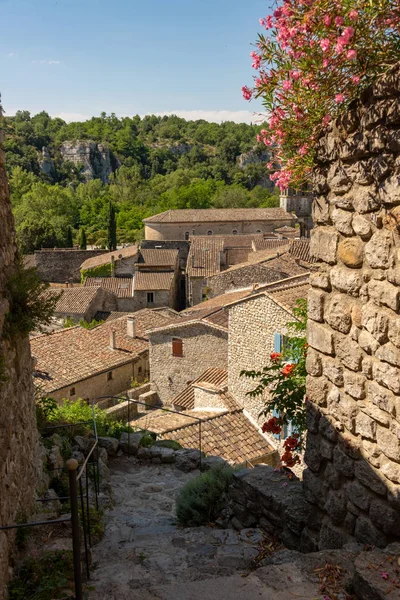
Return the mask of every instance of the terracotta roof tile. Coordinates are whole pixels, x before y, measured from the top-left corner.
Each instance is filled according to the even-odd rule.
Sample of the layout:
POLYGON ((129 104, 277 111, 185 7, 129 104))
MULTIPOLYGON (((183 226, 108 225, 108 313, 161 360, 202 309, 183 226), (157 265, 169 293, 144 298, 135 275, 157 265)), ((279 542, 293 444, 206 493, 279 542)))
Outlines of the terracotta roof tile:
POLYGON ((222 222, 226 221, 230 222, 241 221, 266 221, 285 220, 294 221, 295 217, 285 211, 281 208, 230 208, 228 209, 191 209, 169 210, 147 218, 142 220, 146 223, 175 223, 222 222))
POLYGON ((170 329, 178 329, 183 326, 185 327, 203 322, 203 323, 227 330, 228 330, 228 321, 229 317, 228 312, 224 310, 220 310, 218 309, 206 310, 200 310, 192 314, 193 313, 188 314, 181 312, 177 320, 173 323, 151 329, 148 330, 148 334, 155 332, 161 331, 167 328, 170 329), (223 315, 219 314, 223 312, 225 313, 223 315))
POLYGON ((133 296, 133 277, 90 277, 85 280, 84 287, 100 287, 112 292, 119 298, 129 298, 133 296))
POLYGON ((267 294, 285 308, 292 312, 297 300, 302 298, 307 300, 307 298, 310 285, 307 281, 306 283, 301 283, 297 285, 294 285, 275 290, 272 290, 267 294))
POLYGON ((173 268, 177 261, 179 250, 175 249, 140 249, 140 256, 146 266, 169 266, 173 268))
POLYGON ((220 260, 221 254, 224 250, 224 241, 223 237, 207 236, 196 236, 192 238, 191 245, 187 261, 187 275, 190 277, 201 277, 205 278, 215 273, 220 272, 220 260))
POLYGON ((310 239, 306 238, 297 239, 292 241, 290 246, 289 253, 296 258, 304 262, 312 264, 316 263, 317 259, 311 256, 310 251, 310 239))
POLYGON ((219 386, 223 386, 227 384, 228 380, 228 373, 224 370, 216 368, 209 368, 183 390, 172 399, 171 404, 180 407, 187 409, 194 409, 194 392, 193 383, 202 382, 207 382, 219 386))
POLYGON ((49 334, 40 335, 31 339, 31 346, 32 354, 37 360, 36 369, 34 374, 37 384, 41 386, 45 392, 49 393, 95 375, 130 362, 136 357, 148 349, 148 340, 145 336, 145 331, 153 326, 165 324, 178 317, 169 317, 148 309, 144 309, 133 314, 137 321, 136 329, 137 337, 132 338, 127 335, 127 316, 97 326, 91 331, 78 326, 60 330, 49 334), (111 330, 116 332, 116 348, 112 350, 109 346, 111 330))
POLYGON ((95 267, 110 264, 112 261, 112 256, 114 256, 114 260, 117 261, 123 258, 127 258, 135 256, 138 252, 138 248, 135 244, 127 247, 110 252, 105 253, 88 259, 83 262, 81 266, 81 270, 91 269, 95 267))
POLYGON ((55 313, 84 314, 96 296, 99 292, 99 287, 73 287, 75 288, 51 289, 47 289, 44 293, 44 295, 51 296, 60 296, 55 307, 55 313))
POLYGON ((135 271, 134 282, 134 290, 140 291, 144 291, 148 290, 150 291, 161 290, 170 290, 173 284, 175 275, 174 276, 174 272, 156 272, 158 271, 148 272, 140 270, 135 271))
POLYGON ((262 250, 272 250, 277 249, 277 251, 281 248, 289 245, 289 241, 280 239, 255 239, 252 245, 254 251, 256 252, 262 250))
POLYGON ((248 286, 247 288, 230 292, 225 293, 200 303, 194 306, 187 309, 181 314, 187 316, 197 312, 198 311, 209 311, 213 310, 227 306, 231 303, 241 299, 248 296, 252 294, 253 288, 248 286))

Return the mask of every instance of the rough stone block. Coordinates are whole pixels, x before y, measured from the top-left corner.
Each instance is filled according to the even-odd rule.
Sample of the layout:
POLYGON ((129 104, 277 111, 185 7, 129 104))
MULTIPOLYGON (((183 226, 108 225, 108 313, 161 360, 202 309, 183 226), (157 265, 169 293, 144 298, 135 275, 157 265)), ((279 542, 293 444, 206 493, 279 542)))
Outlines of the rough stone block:
POLYGON ((374 354, 379 347, 379 343, 373 336, 373 335, 366 330, 362 330, 359 335, 358 342, 362 349, 369 354, 374 354))
POLYGON ((360 371, 361 369, 363 355, 358 343, 350 340, 347 336, 343 336, 339 334, 335 334, 334 343, 336 355, 340 360, 344 366, 351 370, 356 371, 360 371))
POLYGON ((398 173, 394 173, 383 182, 382 182, 379 188, 379 196, 382 202, 388 205, 394 205, 400 203, 400 176, 398 173))
POLYGON ((368 399, 372 401, 379 409, 388 413, 392 413, 394 409, 395 403, 395 398, 392 392, 390 392, 387 388, 380 386, 376 381, 372 381, 367 383, 367 395, 368 399))
POLYGON ((322 322, 324 314, 324 303, 326 296, 326 294, 319 290, 314 289, 310 289, 308 293, 308 317, 316 321, 322 322))
POLYGON ((319 477, 313 473, 310 469, 306 469, 303 474, 303 481, 305 496, 306 500, 313 504, 315 504, 322 509, 324 509, 327 494, 327 490, 322 477, 319 477))
POLYGON ((373 268, 389 268, 389 260, 393 243, 392 236, 392 232, 383 229, 375 232, 369 241, 365 245, 364 251, 367 262, 373 268))
POLYGON ((363 283, 361 273, 359 272, 343 266, 336 266, 332 268, 330 276, 332 286, 338 290, 346 293, 352 296, 357 296, 363 283))
POLYGON ((325 406, 327 401, 328 387, 328 382, 325 377, 318 377, 318 378, 307 375, 306 381, 307 393, 307 397, 309 401, 319 406, 325 406))
POLYGON ((333 549, 337 549, 342 548, 344 544, 348 541, 348 534, 343 530, 337 527, 334 527, 331 523, 327 522, 321 528, 319 544, 319 550, 333 549))
POLYGON ((387 502, 379 499, 374 499, 371 504, 369 515, 371 520, 378 529, 390 536, 400 536, 400 515, 399 511, 393 509, 388 506, 387 502))
POLYGON ((326 354, 333 354, 333 335, 331 331, 328 327, 321 325, 313 321, 309 321, 307 325, 307 340, 309 345, 315 349, 326 354))
POLYGON ((357 237, 353 237, 340 241, 338 248, 338 257, 347 267, 352 268, 359 268, 363 265, 364 251, 364 246, 361 240, 357 237))
POLYGON ((373 499, 373 494, 371 494, 371 491, 355 479, 346 486, 346 493, 348 498, 354 506, 362 510, 367 511, 369 508, 372 497, 373 499))
POLYGON ((333 442, 337 441, 338 434, 328 415, 321 415, 318 428, 322 436, 333 442))
POLYGON ((324 356, 322 361, 323 373, 331 382, 340 387, 343 386, 343 367, 340 362, 330 357, 324 356))
POLYGON ((311 240, 310 251, 311 255, 324 262, 330 264, 334 264, 336 261, 336 253, 339 236, 333 227, 320 227, 320 228, 313 230, 311 234, 311 240))
POLYGON ((335 524, 340 524, 345 519, 346 515, 346 496, 342 490, 338 491, 331 490, 328 494, 327 500, 324 508, 330 517, 332 522, 335 524))
MULTIPOLYGON (((372 303, 368 303, 362 307, 362 324, 365 329, 374 336, 377 341, 382 344, 387 340, 389 320, 389 316, 386 311, 378 308, 372 303)), ((399 345, 400 343, 400 319, 398 319, 399 335, 399 345)), ((394 326, 393 319, 391 319, 391 330, 394 326)))
POLYGON ((364 403, 360 403, 361 410, 370 417, 373 421, 382 425, 382 426, 389 427, 391 418, 389 414, 379 408, 369 400, 368 395, 364 403))
POLYGON ((351 212, 343 210, 339 208, 334 208, 332 212, 331 218, 334 225, 338 231, 344 235, 349 235, 349 236, 353 235, 352 220, 353 216, 351 212))
POLYGON ((399 306, 400 294, 400 290, 395 286, 386 281, 370 281, 368 285, 368 293, 371 299, 375 301, 378 304, 387 306, 393 310, 398 312, 399 306))
POLYGON ((313 349, 314 348, 309 348, 307 353, 306 362, 306 367, 308 374, 313 375, 311 376, 317 377, 322 374, 322 365, 321 358, 318 352, 313 349))
POLYGON ((315 472, 318 472, 320 468, 322 458, 320 450, 320 441, 321 439, 319 435, 308 432, 306 443, 306 446, 304 458, 305 462, 310 469, 315 472))
POLYGON ((355 432, 363 437, 368 439, 375 440, 376 438, 376 422, 363 412, 361 410, 357 415, 355 421, 355 432))
POLYGON ((326 311, 325 320, 331 327, 345 334, 349 333, 352 324, 351 317, 351 303, 347 297, 342 294, 333 294, 326 311))
POLYGON ((329 273, 321 270, 317 272, 311 273, 310 278, 310 283, 312 287, 316 287, 327 291, 331 290, 329 273))
POLYGON ((334 461, 334 465, 337 472, 347 477, 354 477, 354 469, 355 461, 345 454, 342 449, 337 445, 333 452, 334 461))
POLYGON ((375 356, 381 360, 389 363, 394 366, 400 367, 400 350, 391 342, 379 347, 376 351, 375 356))
POLYGON ((393 433, 388 429, 378 425, 376 434, 377 436, 377 442, 379 447, 386 456, 391 459, 400 462, 400 439, 393 433))
POLYGON ((370 213, 379 209, 380 205, 380 201, 379 197, 376 193, 375 186, 371 186, 371 189, 359 189, 357 193, 355 193, 354 198, 354 207, 358 213, 363 214, 370 213))
POLYGON ((354 473, 357 479, 367 487, 371 489, 378 494, 382 495, 386 495, 387 488, 382 480, 379 476, 379 471, 377 471, 369 464, 363 459, 362 460, 356 461, 354 467, 354 473))
POLYGON ((312 210, 313 222, 318 224, 325 225, 330 224, 329 203, 325 196, 319 196, 313 199, 312 210))
POLYGON ((373 366, 373 376, 376 382, 388 388, 397 394, 400 394, 400 370, 386 363, 374 361, 373 366))
POLYGON ((372 233, 371 222, 367 217, 358 214, 353 217, 352 225, 354 232, 358 235, 363 239, 368 239, 372 233))
POLYGON ((383 460, 381 464, 380 468, 383 475, 393 482, 396 483, 400 483, 400 467, 398 463, 395 463, 389 460, 383 460))
POLYGON ((358 407, 356 401, 342 393, 341 394, 337 388, 332 388, 327 397, 328 408, 331 415, 345 427, 348 431, 353 432, 355 427, 355 423, 354 419, 358 412, 358 407))
POLYGON ((390 327, 388 333, 389 340, 398 348, 400 348, 400 318, 392 316, 390 320, 390 327))
POLYGON ((364 544, 375 546, 382 548, 387 545, 387 539, 385 535, 377 529, 369 519, 363 516, 357 518, 354 534, 356 540, 364 544))
POLYGON ((343 374, 344 382, 344 391, 352 397, 358 399, 363 399, 365 396, 365 385, 366 379, 364 375, 355 373, 345 370, 343 374))

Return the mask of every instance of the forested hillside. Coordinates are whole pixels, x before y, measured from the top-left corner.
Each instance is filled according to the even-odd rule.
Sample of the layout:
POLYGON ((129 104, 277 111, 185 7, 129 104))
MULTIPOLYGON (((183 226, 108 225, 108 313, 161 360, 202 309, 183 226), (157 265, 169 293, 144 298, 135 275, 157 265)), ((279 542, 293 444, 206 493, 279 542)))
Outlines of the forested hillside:
POLYGON ((167 209, 221 207, 261 207, 277 205, 277 192, 271 189, 265 164, 267 158, 262 148, 253 151, 259 126, 229 122, 218 124, 202 121, 186 121, 175 116, 165 117, 151 116, 120 119, 104 113, 85 122, 66 123, 61 118, 52 118, 45 112, 32 116, 26 111, 20 111, 13 117, 5 119, 7 165, 19 243, 25 254, 41 247, 67 246, 79 239, 80 230, 84 229, 89 244, 106 245, 110 202, 115 207, 118 243, 140 240, 143 218, 167 209), (68 160, 71 155, 74 159, 77 145, 88 151, 94 148, 101 160, 103 156, 109 172, 102 179, 91 175, 78 160, 68 160))

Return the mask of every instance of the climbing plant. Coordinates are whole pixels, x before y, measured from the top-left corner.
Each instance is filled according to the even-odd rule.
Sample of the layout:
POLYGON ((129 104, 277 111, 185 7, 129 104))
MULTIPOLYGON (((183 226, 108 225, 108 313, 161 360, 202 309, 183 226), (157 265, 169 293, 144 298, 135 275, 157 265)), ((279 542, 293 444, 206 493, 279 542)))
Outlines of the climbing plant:
POLYGON ((269 125, 260 132, 257 139, 271 149, 272 157, 267 167, 275 171, 270 177, 282 189, 290 186, 298 187, 306 183, 313 165, 317 140, 320 132, 330 121, 346 109, 350 101, 379 76, 400 60, 400 5, 398 0, 277 0, 275 12, 260 20, 260 24, 267 32, 259 35, 255 51, 251 52, 253 68, 257 71, 253 88, 244 86, 242 90, 244 99, 261 98, 269 116, 269 125))
POLYGON ((289 427, 293 433, 284 440, 284 452, 281 457, 281 462, 289 467, 293 466, 300 461, 299 454, 303 447, 306 424, 305 398, 306 390, 306 364, 307 344, 305 334, 307 319, 307 302, 303 299, 298 299, 293 312, 296 320, 288 324, 289 331, 285 338, 282 352, 275 352, 270 355, 270 362, 260 371, 243 370, 240 374, 259 381, 256 388, 247 393, 252 397, 261 396, 266 398, 265 406, 261 414, 269 417, 262 426, 262 431, 277 435, 289 427))

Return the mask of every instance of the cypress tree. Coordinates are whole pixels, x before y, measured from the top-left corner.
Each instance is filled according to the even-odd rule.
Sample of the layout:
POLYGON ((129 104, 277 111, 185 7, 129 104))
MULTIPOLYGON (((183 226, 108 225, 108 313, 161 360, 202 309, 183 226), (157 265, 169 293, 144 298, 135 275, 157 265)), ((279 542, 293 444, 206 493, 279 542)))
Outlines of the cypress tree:
POLYGON ((71 248, 73 247, 73 243, 72 230, 70 226, 69 226, 67 230, 67 235, 66 246, 67 248, 71 248))
POLYGON ((82 228, 81 227, 79 241, 80 249, 85 250, 87 249, 87 242, 86 233, 84 229, 82 228))
POLYGON ((113 205, 110 200, 109 208, 108 231, 108 249, 111 251, 116 250, 117 246, 116 222, 115 215, 115 210, 113 205))

